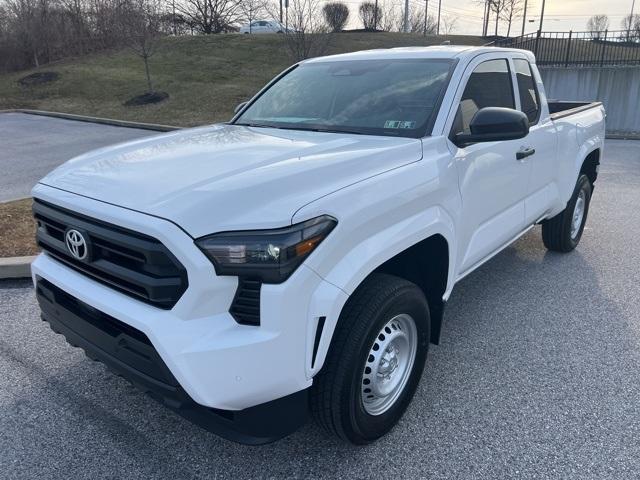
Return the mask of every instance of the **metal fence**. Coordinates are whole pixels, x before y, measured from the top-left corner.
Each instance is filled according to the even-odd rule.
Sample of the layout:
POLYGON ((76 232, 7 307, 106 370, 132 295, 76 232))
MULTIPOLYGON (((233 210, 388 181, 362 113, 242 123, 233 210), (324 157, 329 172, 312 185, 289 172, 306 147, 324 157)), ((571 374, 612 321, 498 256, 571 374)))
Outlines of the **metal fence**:
POLYGON ((578 65, 585 66, 626 65, 640 65, 640 32, 634 30, 624 31, 577 32, 537 32, 513 38, 500 39, 495 42, 495 46, 526 49, 536 54, 537 65, 562 66, 578 65))

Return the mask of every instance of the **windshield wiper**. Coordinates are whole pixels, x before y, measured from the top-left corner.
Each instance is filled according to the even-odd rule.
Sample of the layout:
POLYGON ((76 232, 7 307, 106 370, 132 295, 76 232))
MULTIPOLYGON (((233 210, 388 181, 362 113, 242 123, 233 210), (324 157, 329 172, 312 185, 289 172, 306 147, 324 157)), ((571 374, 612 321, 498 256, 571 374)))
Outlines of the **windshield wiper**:
POLYGON ((262 128, 271 128, 287 130, 306 131, 318 132, 323 133, 339 133, 350 134, 367 135, 367 133, 355 130, 337 129, 318 127, 309 127, 285 125, 280 126, 269 124, 259 123, 255 123, 251 122, 249 123, 235 123, 235 125, 251 127, 262 128))
POLYGON ((360 131, 341 129, 319 128, 312 128, 310 129, 304 129, 307 130, 325 133, 340 133, 349 134, 366 135, 366 133, 360 131))
POLYGON ((351 134, 366 135, 366 133, 360 131, 344 129, 336 129, 320 127, 313 127, 291 126, 284 126, 278 127, 283 129, 303 131, 308 131, 326 133, 338 133, 351 134))
POLYGON ((274 128, 279 129, 284 127, 275 126, 270 124, 256 123, 235 123, 235 125, 251 127, 262 128, 274 128))

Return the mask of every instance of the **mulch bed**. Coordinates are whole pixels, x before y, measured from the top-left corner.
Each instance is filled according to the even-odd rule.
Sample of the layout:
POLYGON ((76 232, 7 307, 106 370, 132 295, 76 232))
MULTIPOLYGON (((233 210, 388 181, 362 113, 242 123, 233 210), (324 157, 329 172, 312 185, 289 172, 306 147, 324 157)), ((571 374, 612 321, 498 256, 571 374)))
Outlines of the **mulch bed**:
POLYGON ((31 213, 32 198, 4 203, 0 203, 0 257, 24 256, 37 254, 39 250, 35 242, 35 222, 31 213))
POLYGON ((40 85, 53 82, 59 79, 60 75, 56 72, 52 72, 37 72, 26 76, 19 79, 18 83, 23 86, 31 86, 40 85))
POLYGON ((131 98, 125 102, 124 101, 124 106, 140 106, 150 104, 158 103, 163 101, 169 98, 169 94, 165 92, 157 91, 155 92, 148 92, 131 98))

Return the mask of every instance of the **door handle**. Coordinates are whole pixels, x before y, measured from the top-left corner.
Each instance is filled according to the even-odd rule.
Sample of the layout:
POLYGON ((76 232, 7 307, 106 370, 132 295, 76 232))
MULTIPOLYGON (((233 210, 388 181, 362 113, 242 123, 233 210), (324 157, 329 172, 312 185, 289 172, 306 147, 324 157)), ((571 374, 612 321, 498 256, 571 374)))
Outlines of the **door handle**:
POLYGON ((527 147, 522 149, 516 153, 516 159, 518 160, 522 160, 526 158, 535 154, 535 149, 531 147, 527 147))

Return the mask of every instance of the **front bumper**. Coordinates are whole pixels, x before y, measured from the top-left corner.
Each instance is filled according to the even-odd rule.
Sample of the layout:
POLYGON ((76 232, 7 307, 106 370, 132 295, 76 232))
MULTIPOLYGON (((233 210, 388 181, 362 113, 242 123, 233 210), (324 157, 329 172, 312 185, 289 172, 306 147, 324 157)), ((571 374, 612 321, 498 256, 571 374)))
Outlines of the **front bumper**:
POLYGON ((279 399, 239 411, 229 411, 204 407, 194 402, 182 388, 160 357, 148 338, 141 332, 76 299, 46 280, 36 278, 36 294, 42 313, 43 320, 47 321, 55 332, 63 335, 71 345, 82 348, 89 358, 103 363, 117 374, 122 376, 145 392, 171 409, 202 427, 230 440, 247 444, 264 444, 278 439, 293 432, 307 420, 307 390, 303 390, 279 399))
POLYGON ((261 323, 260 327, 239 325, 228 312, 239 281, 234 277, 217 277, 211 263, 197 247, 190 236, 172 222, 38 184, 33 195, 56 206, 157 238, 174 254, 188 273, 189 287, 171 310, 163 310, 130 297, 62 264, 47 254, 42 254, 31 264, 34 281, 39 277, 92 308, 143 333, 180 388, 195 404, 212 409, 230 411, 243 411, 305 390, 311 385, 313 376, 321 366, 330 338, 323 338, 314 363, 313 359, 314 339, 319 317, 326 317, 325 332, 331 332, 347 295, 303 265, 284 284, 263 286, 261 293, 261 323))

